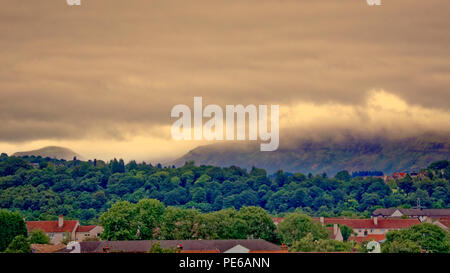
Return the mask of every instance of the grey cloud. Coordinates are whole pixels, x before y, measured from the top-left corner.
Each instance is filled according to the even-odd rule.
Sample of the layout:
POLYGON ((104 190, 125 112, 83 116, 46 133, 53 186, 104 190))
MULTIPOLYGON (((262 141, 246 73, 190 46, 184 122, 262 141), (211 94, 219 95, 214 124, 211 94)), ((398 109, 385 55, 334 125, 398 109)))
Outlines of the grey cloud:
POLYGON ((288 105, 303 101, 319 104, 333 103, 357 106, 364 102, 370 89, 379 88, 397 95, 412 105, 449 111, 450 91, 450 44, 448 11, 450 2, 443 0, 428 1, 414 0, 383 1, 383 7, 368 7, 364 0, 286 1, 265 0, 135 1, 83 0, 82 7, 68 7, 64 1, 45 0, 41 1, 1 1, 0 22, 0 116, 3 125, 0 129, 0 140, 9 142, 55 138, 62 139, 75 139, 95 136, 121 139, 127 135, 149 133, 157 127, 170 124, 169 111, 175 103, 192 104, 193 96, 203 95, 205 103, 228 104, 275 104, 288 105))

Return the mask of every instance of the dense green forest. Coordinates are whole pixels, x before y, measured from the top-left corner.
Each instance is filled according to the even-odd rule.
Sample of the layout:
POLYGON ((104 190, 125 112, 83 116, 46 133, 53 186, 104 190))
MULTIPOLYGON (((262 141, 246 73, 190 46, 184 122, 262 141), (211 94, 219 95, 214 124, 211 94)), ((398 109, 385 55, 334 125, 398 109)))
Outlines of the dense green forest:
POLYGON ((127 201, 135 203, 144 198, 158 199, 166 206, 172 206, 197 209, 202 212, 210 212, 233 207, 238 210, 244 206, 257 206, 263 208, 273 215, 281 214, 298 210, 313 216, 331 216, 352 215, 367 216, 377 207, 414 207, 419 197, 423 207, 430 208, 450 208, 450 166, 448 161, 435 162, 421 172, 421 176, 416 178, 407 177, 401 180, 385 182, 381 178, 369 177, 353 177, 346 171, 339 172, 335 177, 330 178, 325 174, 316 174, 286 173, 279 171, 269 176, 265 170, 256 168, 248 170, 233 166, 226 168, 211 166, 195 166, 192 161, 179 168, 158 166, 132 161, 127 164, 122 160, 113 160, 108 163, 99 160, 89 161, 72 160, 68 161, 37 157, 11 157, 3 153, 0 157, 0 207, 20 212, 29 220, 40 220, 53 219, 61 213, 68 218, 80 219, 82 223, 97 223, 99 216, 118 201, 127 201))

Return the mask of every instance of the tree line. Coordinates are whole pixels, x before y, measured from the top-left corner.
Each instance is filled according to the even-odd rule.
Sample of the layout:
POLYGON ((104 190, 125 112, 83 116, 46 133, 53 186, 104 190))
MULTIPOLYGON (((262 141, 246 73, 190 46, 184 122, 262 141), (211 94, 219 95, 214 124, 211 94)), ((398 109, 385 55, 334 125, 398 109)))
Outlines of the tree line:
POLYGON ((188 209, 194 209, 206 213, 219 211, 232 208, 238 210, 243 207, 254 206, 263 208, 272 215, 282 215, 289 212, 300 211, 312 216, 369 216, 374 209, 382 207, 414 207, 419 198, 423 207, 430 208, 450 208, 450 169, 448 161, 439 161, 422 170, 422 176, 413 178, 408 176, 403 179, 386 182, 377 177, 353 177, 346 171, 339 172, 335 177, 329 177, 325 174, 286 173, 281 170, 270 176, 264 169, 254 168, 247 170, 234 166, 223 168, 212 166, 195 166, 193 162, 188 162, 182 167, 154 165, 132 161, 126 164, 123 160, 113 160, 106 162, 98 160, 88 161, 73 160, 69 161, 37 157, 11 157, 3 153, 0 157, 0 207, 20 212, 29 220, 53 220, 61 213, 68 218, 79 219, 82 224, 97 224, 99 216, 119 200, 135 204, 146 198, 159 200, 167 206, 188 209))

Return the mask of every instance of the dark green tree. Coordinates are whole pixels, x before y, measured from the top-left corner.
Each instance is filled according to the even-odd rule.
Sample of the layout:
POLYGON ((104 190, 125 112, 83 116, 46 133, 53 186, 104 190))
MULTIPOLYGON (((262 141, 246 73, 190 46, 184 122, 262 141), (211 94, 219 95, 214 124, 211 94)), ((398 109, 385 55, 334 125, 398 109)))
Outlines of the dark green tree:
POLYGON ((450 238, 449 233, 433 224, 425 223, 423 224, 413 226, 407 229, 393 231, 387 232, 386 239, 382 246, 382 252, 388 252, 403 251, 406 249, 413 249, 417 250, 416 244, 423 250, 430 253, 446 253, 450 252, 450 238))
POLYGON ((99 219, 100 225, 105 229, 101 235, 101 239, 112 240, 136 240, 138 235, 138 230, 139 226, 136 220, 137 211, 135 206, 127 201, 119 201, 111 206, 111 208, 101 215, 99 219))
POLYGON ((15 237, 21 235, 27 237, 27 231, 24 219, 20 214, 16 212, 12 212, 1 208, 0 213, 0 252, 5 250, 15 237))
POLYGON ((19 235, 14 238, 5 251, 7 253, 31 253, 31 247, 29 239, 23 235, 19 235))
POLYGON ((50 244, 50 239, 48 235, 42 230, 40 229, 34 229, 36 230, 32 230, 29 235, 29 240, 31 244, 50 244))
POLYGON ((282 242, 291 245, 296 241, 299 241, 309 233, 312 234, 314 240, 327 239, 329 236, 327 229, 316 222, 310 217, 304 214, 296 213, 289 213, 282 222, 278 224, 278 234, 282 242))

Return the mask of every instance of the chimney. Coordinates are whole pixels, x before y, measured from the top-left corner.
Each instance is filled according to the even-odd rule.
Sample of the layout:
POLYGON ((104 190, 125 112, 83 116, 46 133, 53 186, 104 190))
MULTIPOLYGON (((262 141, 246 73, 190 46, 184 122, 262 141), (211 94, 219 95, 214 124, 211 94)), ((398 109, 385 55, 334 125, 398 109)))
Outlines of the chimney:
POLYGON ((324 217, 320 217, 320 222, 322 225, 323 227, 324 223, 324 217))
POLYGON ((338 232, 338 225, 337 224, 333 224, 333 235, 336 235, 338 232))
POLYGON ((58 222, 58 227, 61 228, 62 228, 64 224, 63 215, 61 215, 63 214, 59 215, 58 222))
POLYGON ((282 243, 281 250, 284 251, 288 251, 288 248, 286 244, 284 243, 282 243))
POLYGON ((181 243, 179 244, 177 244, 176 250, 177 252, 181 252, 183 249, 183 247, 181 243))
POLYGON ((376 216, 374 217, 373 218, 373 222, 376 227, 378 224, 378 217, 376 216))

